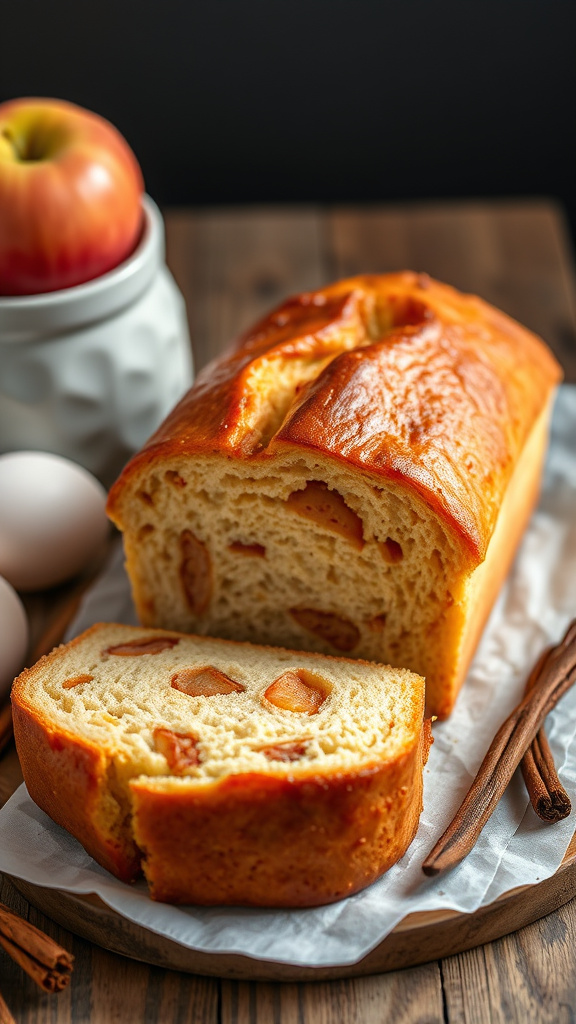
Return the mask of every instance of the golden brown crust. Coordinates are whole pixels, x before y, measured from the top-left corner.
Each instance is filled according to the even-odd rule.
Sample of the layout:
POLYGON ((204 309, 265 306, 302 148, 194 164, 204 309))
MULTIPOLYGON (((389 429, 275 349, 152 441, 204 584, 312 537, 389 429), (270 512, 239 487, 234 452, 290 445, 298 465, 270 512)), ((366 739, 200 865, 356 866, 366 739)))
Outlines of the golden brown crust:
POLYGON ((124 881, 132 881, 140 873, 140 852, 126 834, 120 834, 111 825, 120 823, 110 814, 116 812, 116 802, 111 791, 111 758, 85 741, 51 725, 43 716, 22 705, 16 696, 12 704, 15 739, 23 775, 30 795, 34 802, 57 823, 77 838, 87 851, 98 863, 124 881))
POLYGON ((160 781, 138 780, 131 783, 134 802, 134 827, 136 839, 143 852, 143 865, 153 899, 172 903, 219 904, 288 907, 318 905, 339 900, 369 885, 401 857, 415 836, 422 807, 422 768, 428 754, 429 730, 422 729, 417 747, 383 767, 335 776, 283 777, 242 774, 183 793, 168 791, 160 781))
POLYGON ((122 526, 121 496, 140 469, 178 455, 215 453, 233 458, 264 458, 280 446, 315 450, 379 477, 399 480, 418 493, 461 538, 472 565, 483 561, 510 475, 526 439, 562 373, 550 352, 535 335, 475 296, 466 296, 423 275, 406 272, 390 275, 357 277, 290 299, 240 338, 235 349, 210 365, 141 452, 128 465, 111 491, 108 508, 111 519, 122 526), (276 361, 280 367, 298 359, 313 368, 278 422, 267 422, 262 410, 261 374, 276 361))

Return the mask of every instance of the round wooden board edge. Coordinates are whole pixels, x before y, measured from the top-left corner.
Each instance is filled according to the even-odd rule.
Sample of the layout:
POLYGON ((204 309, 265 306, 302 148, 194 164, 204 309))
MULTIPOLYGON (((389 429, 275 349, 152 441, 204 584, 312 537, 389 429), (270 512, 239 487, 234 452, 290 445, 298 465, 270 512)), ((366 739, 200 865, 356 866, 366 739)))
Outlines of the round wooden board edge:
POLYGON ((562 906, 576 895, 576 850, 574 841, 556 874, 535 885, 515 889, 471 914, 450 910, 427 911, 409 915, 377 946, 357 963, 343 966, 307 967, 256 959, 237 954, 207 953, 191 949, 132 923, 108 907, 97 896, 72 894, 35 885, 6 875, 24 897, 37 909, 70 931, 112 952, 156 966, 183 972, 229 979, 263 981, 318 981, 382 973, 414 966, 451 956, 502 937, 543 917, 562 906))

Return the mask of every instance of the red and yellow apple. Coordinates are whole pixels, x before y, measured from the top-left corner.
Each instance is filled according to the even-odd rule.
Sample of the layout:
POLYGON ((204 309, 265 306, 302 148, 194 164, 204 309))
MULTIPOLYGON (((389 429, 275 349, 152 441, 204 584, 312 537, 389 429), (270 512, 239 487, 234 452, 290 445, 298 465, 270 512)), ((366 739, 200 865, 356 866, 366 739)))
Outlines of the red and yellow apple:
POLYGON ((86 282, 116 267, 134 251, 141 233, 143 180, 136 158, 121 134, 107 120, 68 102, 40 98, 12 100, 0 105, 0 295, 23 295, 53 291, 86 282))

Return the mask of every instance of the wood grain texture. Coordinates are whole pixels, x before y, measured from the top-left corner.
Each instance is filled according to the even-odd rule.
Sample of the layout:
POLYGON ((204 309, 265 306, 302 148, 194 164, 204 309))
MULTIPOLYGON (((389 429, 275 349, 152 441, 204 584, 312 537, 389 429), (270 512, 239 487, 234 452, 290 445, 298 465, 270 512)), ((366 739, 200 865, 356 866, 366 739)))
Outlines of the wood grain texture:
POLYGON ((385 272, 406 268, 423 271, 464 291, 477 293, 542 336, 552 348, 564 367, 567 380, 576 381, 576 313, 572 257, 563 217, 555 206, 545 201, 500 203, 434 203, 405 207, 338 210, 327 216, 327 249, 331 257, 331 275, 335 278, 368 271, 385 272))
POLYGON ((392 973, 386 976, 385 983, 383 977, 372 977, 305 985, 257 983, 222 983, 222 1024, 312 1024, 382 1024, 389 1021, 397 1024, 443 1024, 444 1020, 440 971, 437 964, 430 964, 423 968, 392 973))
MULTIPOLYGON (((570 379, 576 381, 576 359, 573 270, 562 216, 550 203, 468 203, 345 209, 173 211, 166 218, 169 263, 187 301, 198 369, 245 327, 291 292, 312 288, 337 277, 369 270, 422 269, 461 288, 481 294, 543 335, 559 356, 570 379)), ((0 899, 53 934, 77 956, 72 986, 58 997, 46 996, 0 951, 0 988, 18 1024, 103 1024, 113 1021, 176 1024, 245 1024, 377 1024, 392 1021, 402 1024, 488 1024, 509 1021, 563 1024, 575 1020, 576 984, 573 960, 576 925, 576 906, 573 901, 550 916, 496 942, 424 966, 378 976, 309 984, 287 984, 222 981, 175 973, 115 956, 76 938, 31 908, 7 881, 0 884, 0 899)), ((21 779, 13 747, 0 761, 0 803, 21 779)), ((572 895, 575 883, 568 881, 565 897, 572 895)))
POLYGON ((99 946, 157 966, 168 966, 183 971, 232 979, 248 979, 266 981, 316 981, 360 976, 411 967, 467 950, 500 937, 524 926, 553 911, 572 898, 576 886, 576 844, 573 840, 562 866, 556 874, 535 887, 523 887, 503 896, 472 914, 464 914, 451 910, 437 910, 409 915, 377 946, 360 961, 347 966, 310 968, 230 954, 204 953, 189 949, 131 923, 110 910, 98 897, 61 893, 12 878, 12 882, 24 897, 48 917, 99 946))
POLYGON ((442 962, 442 975, 449 1024, 573 1024, 575 1010, 574 946, 576 939, 576 903, 572 901, 557 912, 499 941, 467 952, 442 962))
POLYGON ((175 971, 152 967, 110 953, 79 938, 30 906, 7 880, 0 882, 0 899, 49 935, 74 954, 75 962, 71 985, 58 996, 46 996, 0 949, 0 968, 1 990, 18 1024, 137 1024, 219 1024, 219 992, 218 981, 181 975, 175 971))
POLYGON ((171 213, 167 219, 167 255, 169 264, 186 301, 197 371, 225 348, 246 328, 290 294, 319 287, 325 279, 326 268, 321 249, 321 218, 315 211, 303 209, 271 210, 251 209, 194 213, 184 211, 171 213))

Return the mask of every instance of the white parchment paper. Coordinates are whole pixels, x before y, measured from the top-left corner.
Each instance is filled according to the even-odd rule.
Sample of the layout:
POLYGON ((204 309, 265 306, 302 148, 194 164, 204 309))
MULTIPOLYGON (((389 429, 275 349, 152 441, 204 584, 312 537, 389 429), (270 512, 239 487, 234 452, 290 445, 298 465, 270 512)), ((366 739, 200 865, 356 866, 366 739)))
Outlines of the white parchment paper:
MULTIPOLYGON (((234 952, 257 958, 311 966, 350 964, 362 958, 410 911, 452 907, 469 913, 517 885, 532 884, 552 875, 560 864, 575 828, 574 815, 555 825, 543 825, 533 812, 518 772, 469 857, 453 871, 434 879, 424 879, 421 861, 448 824, 466 792, 496 730, 521 697, 527 673, 543 646, 558 640, 576 613, 576 387, 561 388, 556 408, 542 496, 511 573, 494 610, 456 708, 449 721, 434 725, 434 743, 425 773, 424 809, 417 837, 404 858, 369 889, 331 906, 308 910, 283 911, 229 908, 178 908, 150 901, 145 884, 123 885, 91 859, 81 846, 34 805, 22 785, 0 813, 0 870, 34 883, 79 893, 96 893, 111 907, 133 921, 189 947, 206 952, 234 952)), ((85 598, 70 635, 76 634, 96 621, 136 622, 119 551, 103 576, 85 598)), ((548 720, 549 737, 562 781, 576 804, 576 688, 568 694, 548 720)))

